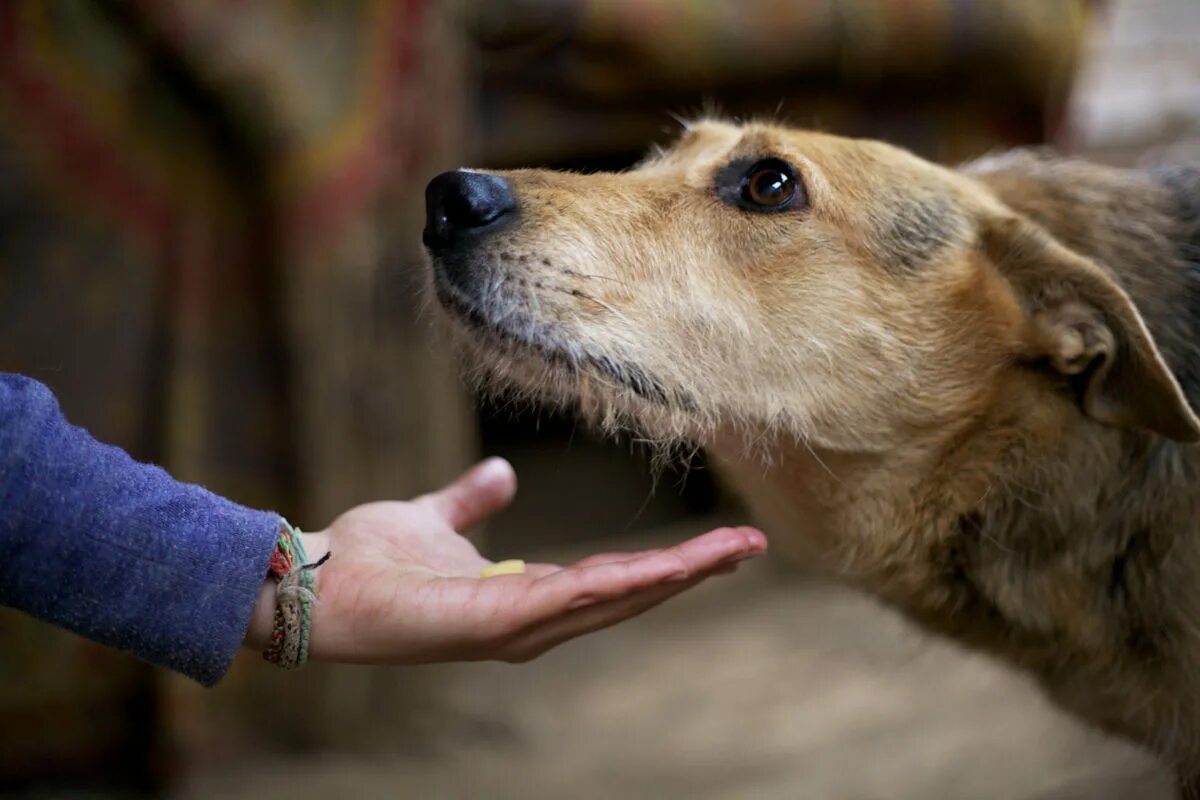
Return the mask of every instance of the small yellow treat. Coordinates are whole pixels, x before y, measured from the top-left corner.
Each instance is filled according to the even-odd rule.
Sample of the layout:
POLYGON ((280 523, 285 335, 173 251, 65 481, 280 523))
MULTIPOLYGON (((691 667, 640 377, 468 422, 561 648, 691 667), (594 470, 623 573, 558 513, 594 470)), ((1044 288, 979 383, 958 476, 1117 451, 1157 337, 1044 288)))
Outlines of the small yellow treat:
POLYGON ((516 574, 523 574, 525 571, 525 562, 520 559, 511 559, 498 562, 488 567, 484 568, 481 572, 481 578, 487 578, 499 575, 516 574))

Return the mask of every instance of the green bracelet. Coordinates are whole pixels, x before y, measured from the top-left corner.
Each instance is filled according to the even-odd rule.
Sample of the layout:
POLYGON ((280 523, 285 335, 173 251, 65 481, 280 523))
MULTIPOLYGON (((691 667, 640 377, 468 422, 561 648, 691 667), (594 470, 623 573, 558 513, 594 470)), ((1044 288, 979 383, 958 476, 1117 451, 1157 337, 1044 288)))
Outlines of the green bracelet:
POLYGON ((300 530, 291 526, 285 519, 280 518, 278 543, 270 563, 269 575, 276 581, 276 606, 270 641, 263 655, 264 659, 284 669, 298 669, 307 662, 312 621, 312 608, 317 599, 313 571, 329 558, 329 552, 313 564, 308 563, 300 536, 300 530))

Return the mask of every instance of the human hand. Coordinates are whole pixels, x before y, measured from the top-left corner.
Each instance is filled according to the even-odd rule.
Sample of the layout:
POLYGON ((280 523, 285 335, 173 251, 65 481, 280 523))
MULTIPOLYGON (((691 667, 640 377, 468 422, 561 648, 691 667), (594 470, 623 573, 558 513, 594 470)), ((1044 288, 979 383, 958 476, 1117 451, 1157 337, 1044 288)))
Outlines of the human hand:
MULTIPOLYGON (((359 506, 343 514, 325 531, 301 536, 310 563, 332 550, 332 558, 314 572, 319 600, 314 606, 308 657, 317 660, 358 663, 405 664, 467 660, 526 661, 563 642, 635 616, 719 572, 731 571, 739 560, 764 553, 768 542, 760 531, 747 527, 719 529, 665 549, 595 555, 571 565, 528 564, 525 573, 480 578, 481 570, 491 564, 458 531, 474 526, 507 506, 516 492, 516 477, 510 465, 499 458, 486 460, 440 491, 406 502, 378 502, 359 506)), ((275 602, 273 582, 266 583, 245 642, 262 650, 269 635, 275 602)))

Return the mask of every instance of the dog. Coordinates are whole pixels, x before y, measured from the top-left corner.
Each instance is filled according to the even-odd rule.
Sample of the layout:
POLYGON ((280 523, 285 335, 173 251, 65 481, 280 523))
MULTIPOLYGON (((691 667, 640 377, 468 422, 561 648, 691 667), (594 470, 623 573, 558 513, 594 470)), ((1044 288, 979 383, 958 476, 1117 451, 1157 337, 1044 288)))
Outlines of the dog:
POLYGON ((1183 797, 1200 797, 1200 474, 1200 419, 1200 170, 1122 171, 1031 149, 990 156, 955 170, 936 165, 891 145, 775 126, 703 120, 629 172, 589 175, 535 170, 445 172, 428 185, 425 235, 433 292, 447 312, 470 374, 482 387, 574 410, 606 430, 706 448, 719 474, 746 502, 779 547, 884 599, 927 629, 994 655, 1033 675, 1056 703, 1097 726, 1144 744, 1175 768, 1183 797))

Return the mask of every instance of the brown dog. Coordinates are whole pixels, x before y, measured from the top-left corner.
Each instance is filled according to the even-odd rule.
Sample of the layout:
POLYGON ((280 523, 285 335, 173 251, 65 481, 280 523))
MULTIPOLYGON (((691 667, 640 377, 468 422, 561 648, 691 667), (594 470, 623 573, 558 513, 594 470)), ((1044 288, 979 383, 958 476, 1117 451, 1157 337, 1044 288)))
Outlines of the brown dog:
POLYGON ((677 145, 628 173, 585 175, 538 171, 446 173, 429 184, 426 237, 436 293, 451 315, 481 383, 574 407, 608 429, 703 445, 780 544, 887 599, 921 624, 1029 670, 1059 703, 1096 724, 1144 743, 1174 764, 1185 788, 1200 775, 1200 479, 1200 422, 1189 407, 1200 389, 1200 169, 1140 174, 1019 151, 951 171, 885 144, 773 127, 705 122, 692 126, 677 145))

